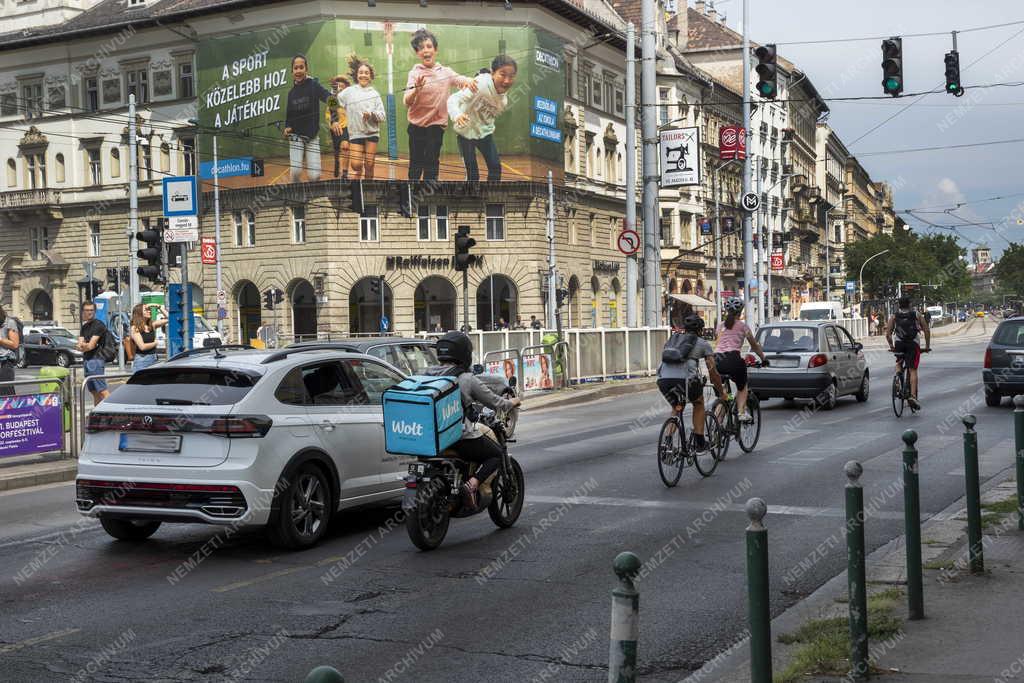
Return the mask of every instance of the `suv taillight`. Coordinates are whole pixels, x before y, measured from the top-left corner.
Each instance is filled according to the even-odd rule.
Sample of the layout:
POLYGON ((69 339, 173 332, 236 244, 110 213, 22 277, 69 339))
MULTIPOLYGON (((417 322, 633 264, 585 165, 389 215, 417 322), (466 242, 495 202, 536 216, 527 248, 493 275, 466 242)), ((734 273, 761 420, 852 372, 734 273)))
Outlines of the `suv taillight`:
POLYGON ((991 347, 987 347, 985 352, 983 366, 986 369, 991 369, 992 365, 992 352, 991 347))
POLYGON ((86 433, 93 433, 109 431, 124 432, 198 433, 234 438, 252 438, 265 436, 273 424, 270 417, 258 415, 218 416, 186 415, 155 415, 100 413, 93 412, 89 416, 86 428, 86 433))
POLYGON ((808 366, 810 368, 820 367, 826 365, 828 361, 828 358, 826 354, 815 354, 809 359, 808 366))

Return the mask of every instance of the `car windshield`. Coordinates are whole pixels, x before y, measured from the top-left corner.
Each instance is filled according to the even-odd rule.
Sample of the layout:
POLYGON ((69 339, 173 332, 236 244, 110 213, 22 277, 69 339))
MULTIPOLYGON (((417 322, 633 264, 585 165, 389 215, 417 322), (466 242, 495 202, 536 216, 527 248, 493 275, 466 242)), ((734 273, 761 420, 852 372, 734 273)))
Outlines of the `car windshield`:
POLYGON ((1001 323, 997 329, 992 339, 992 343, 1011 346, 1024 346, 1024 320, 1014 320, 1001 323))
POLYGON ((194 324, 194 332, 198 333, 201 332, 209 332, 213 330, 213 329, 205 319, 202 316, 197 315, 193 316, 194 324))
POLYGON ((762 327, 757 334, 757 340, 766 352, 816 351, 818 349, 817 328, 811 327, 779 326, 781 327, 762 327))
POLYGON ((110 399, 111 403, 142 405, 234 405, 246 395, 261 377, 243 372, 216 368, 176 367, 156 367, 136 372, 126 383, 112 391, 110 399))
POLYGON ((814 309, 802 308, 799 315, 799 320, 824 320, 831 319, 832 309, 814 309))
POLYGON ((76 346, 76 340, 69 337, 66 337, 50 333, 50 337, 54 345, 64 348, 70 348, 76 346))

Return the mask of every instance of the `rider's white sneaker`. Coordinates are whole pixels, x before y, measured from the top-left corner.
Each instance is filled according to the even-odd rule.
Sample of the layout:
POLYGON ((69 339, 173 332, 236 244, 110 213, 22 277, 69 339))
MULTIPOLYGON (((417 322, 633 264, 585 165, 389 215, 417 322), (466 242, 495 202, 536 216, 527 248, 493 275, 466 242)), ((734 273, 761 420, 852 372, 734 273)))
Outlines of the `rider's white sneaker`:
POLYGON ((748 412, 744 412, 739 418, 739 421, 744 424, 751 424, 754 422, 754 418, 752 414, 748 412))
POLYGON ((917 398, 913 397, 908 397, 908 403, 913 410, 921 410, 921 405, 917 398))

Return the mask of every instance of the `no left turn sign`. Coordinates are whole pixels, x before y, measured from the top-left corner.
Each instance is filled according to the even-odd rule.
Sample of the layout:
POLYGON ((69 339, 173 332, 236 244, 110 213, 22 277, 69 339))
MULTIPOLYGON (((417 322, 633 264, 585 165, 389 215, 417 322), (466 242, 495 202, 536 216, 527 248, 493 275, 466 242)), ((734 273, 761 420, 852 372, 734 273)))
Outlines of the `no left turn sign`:
POLYGON ((622 231, 617 238, 617 244, 619 251, 628 256, 635 254, 638 250, 640 245, 640 237, 636 231, 627 229, 622 231))

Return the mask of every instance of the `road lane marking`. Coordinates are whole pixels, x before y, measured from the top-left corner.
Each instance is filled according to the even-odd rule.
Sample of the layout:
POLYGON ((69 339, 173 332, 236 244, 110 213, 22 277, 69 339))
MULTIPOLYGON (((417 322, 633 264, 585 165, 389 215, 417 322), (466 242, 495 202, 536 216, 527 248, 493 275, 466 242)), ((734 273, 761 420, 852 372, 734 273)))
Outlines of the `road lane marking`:
POLYGON ((312 568, 313 565, 305 565, 281 570, 264 575, 214 588, 210 589, 212 592, 223 593, 246 587, 276 578, 312 568))
POLYGON ((14 643, 0 646, 0 654, 4 654, 22 649, 37 644, 65 637, 71 635, 82 630, 78 628, 70 628, 31 638, 14 643))

